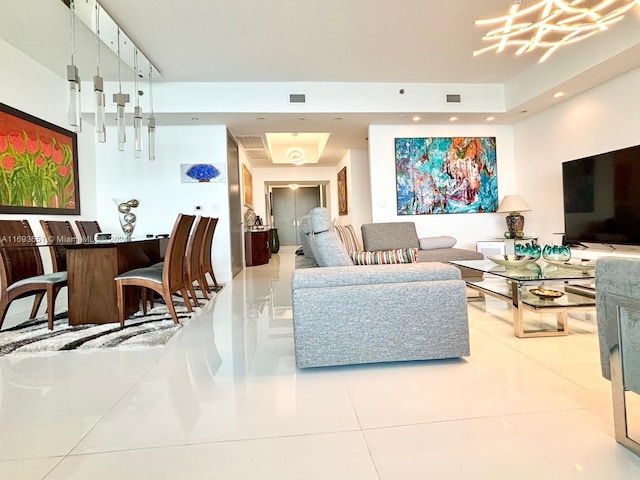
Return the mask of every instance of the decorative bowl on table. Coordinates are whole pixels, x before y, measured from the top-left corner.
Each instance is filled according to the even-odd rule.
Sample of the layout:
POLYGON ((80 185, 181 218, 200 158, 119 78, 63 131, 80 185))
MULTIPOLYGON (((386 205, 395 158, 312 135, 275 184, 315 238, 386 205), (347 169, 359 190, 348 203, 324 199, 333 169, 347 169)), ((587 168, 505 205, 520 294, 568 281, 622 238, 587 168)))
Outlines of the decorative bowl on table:
POLYGON ((524 244, 516 243, 514 247, 514 253, 517 255, 522 255, 534 257, 536 260, 540 258, 542 250, 541 246, 534 242, 528 242, 524 244))
POLYGON ((545 245, 542 251, 542 256, 545 261, 552 262, 568 262, 571 258, 571 251, 569 247, 565 245, 545 245))
POLYGON ((523 267, 527 265, 536 261, 536 258, 528 255, 500 255, 488 256, 487 258, 497 264, 508 267, 523 267))
POLYGON ((564 292, 556 290, 541 287, 537 287, 539 288, 535 288, 528 290, 533 294, 544 300, 552 300, 560 297, 564 295, 564 292))

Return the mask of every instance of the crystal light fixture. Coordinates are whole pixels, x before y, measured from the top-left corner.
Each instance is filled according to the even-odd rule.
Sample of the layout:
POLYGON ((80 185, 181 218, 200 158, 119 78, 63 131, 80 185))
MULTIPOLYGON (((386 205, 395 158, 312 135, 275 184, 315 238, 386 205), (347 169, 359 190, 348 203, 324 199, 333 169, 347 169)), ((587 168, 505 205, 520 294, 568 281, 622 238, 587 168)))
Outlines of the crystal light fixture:
POLYGON ((545 62, 559 47, 580 41, 607 29, 611 25, 623 19, 624 14, 635 6, 640 6, 640 0, 591 0, 592 6, 586 6, 587 0, 541 0, 526 8, 521 8, 524 0, 514 0, 506 15, 491 18, 476 20, 476 25, 504 24, 485 34, 482 39, 493 44, 473 52, 474 56, 493 50, 499 53, 510 47, 517 47, 516 55, 532 51, 538 48, 547 49, 538 62, 545 62))
POLYGON ((120 41, 120 28, 118 28, 117 33, 118 44, 117 48, 118 58, 118 70, 119 92, 113 95, 113 100, 117 105, 117 116, 116 114, 117 122, 118 146, 118 151, 124 151, 124 146, 126 142, 126 131, 125 104, 129 102, 129 94, 122 94, 121 75, 120 41))
POLYGON ((287 157, 290 162, 296 165, 301 165, 305 162, 304 151, 299 148, 295 147, 290 149, 287 152, 287 157))
POLYGON ((81 119, 81 83, 77 67, 74 63, 75 49, 75 36, 76 32, 75 25, 76 18, 75 11, 75 2, 72 0, 70 1, 71 23, 71 64, 67 65, 67 78, 69 85, 68 122, 75 132, 81 132, 82 128, 81 119))
POLYGON ((134 118, 134 157, 139 158, 143 150, 142 133, 142 110, 139 104, 140 91, 138 89, 138 79, 139 75, 138 62, 138 50, 136 46, 134 49, 134 93, 135 97, 134 118))
POLYGON ((148 157, 149 161, 155 161, 155 136, 156 120, 154 116, 153 109, 153 93, 152 86, 153 68, 150 64, 149 71, 149 84, 150 106, 150 115, 148 119, 148 157))
POLYGON ((96 106, 95 111, 95 129, 97 141, 101 143, 106 142, 105 113, 105 106, 104 83, 103 79, 100 75, 100 61, 101 45, 99 21, 99 6, 96 0, 95 5, 96 39, 97 37, 97 74, 93 77, 94 87, 94 94, 96 106))

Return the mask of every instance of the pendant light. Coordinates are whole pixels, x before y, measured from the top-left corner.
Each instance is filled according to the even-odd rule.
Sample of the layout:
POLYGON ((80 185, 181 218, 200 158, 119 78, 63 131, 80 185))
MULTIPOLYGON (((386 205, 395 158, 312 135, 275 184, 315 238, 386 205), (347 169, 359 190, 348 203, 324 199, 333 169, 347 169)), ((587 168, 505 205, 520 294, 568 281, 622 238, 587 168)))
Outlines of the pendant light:
POLYGON ((97 39, 97 74, 93 77, 94 86, 95 108, 95 128, 97 141, 101 143, 106 142, 105 113, 105 104, 104 83, 103 79, 100 75, 101 49, 99 14, 100 9, 97 0, 95 6, 96 37, 97 39))
POLYGON ((126 135, 125 130, 126 126, 125 109, 125 104, 129 102, 129 94, 122 94, 121 73, 120 38, 120 29, 118 26, 117 33, 118 72, 119 92, 113 95, 113 100, 117 105, 117 123, 118 145, 118 150, 124 151, 124 146, 126 142, 126 135))
POLYGON ((139 158, 143 150, 142 133, 141 131, 142 127, 142 110, 139 104, 139 98, 141 93, 138 89, 138 79, 139 75, 138 62, 138 50, 136 46, 134 49, 134 93, 135 97, 134 118, 134 157, 139 158))
POLYGON ((149 69, 149 84, 150 106, 150 115, 148 119, 148 141, 149 161, 155 161, 155 134, 156 120, 154 116, 153 109, 153 95, 152 84, 153 68, 150 64, 149 69))
POLYGON ((68 116, 69 125, 72 126, 75 132, 81 132, 82 128, 81 120, 80 79, 77 67, 74 62, 75 50, 75 22, 76 18, 75 11, 75 2, 72 0, 70 1, 71 23, 71 64, 67 65, 67 79, 69 83, 69 93, 68 116))

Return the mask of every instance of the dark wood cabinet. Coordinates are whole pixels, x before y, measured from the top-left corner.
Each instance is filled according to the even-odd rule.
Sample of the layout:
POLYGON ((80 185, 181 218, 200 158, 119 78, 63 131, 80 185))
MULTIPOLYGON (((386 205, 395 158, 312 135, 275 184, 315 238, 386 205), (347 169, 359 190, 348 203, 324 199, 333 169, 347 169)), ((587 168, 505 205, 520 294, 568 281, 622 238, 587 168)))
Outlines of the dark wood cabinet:
POLYGON ((251 231, 245 232, 245 260, 247 266, 252 266, 265 264, 269 262, 271 250, 270 245, 269 230, 260 230, 258 231, 251 231))

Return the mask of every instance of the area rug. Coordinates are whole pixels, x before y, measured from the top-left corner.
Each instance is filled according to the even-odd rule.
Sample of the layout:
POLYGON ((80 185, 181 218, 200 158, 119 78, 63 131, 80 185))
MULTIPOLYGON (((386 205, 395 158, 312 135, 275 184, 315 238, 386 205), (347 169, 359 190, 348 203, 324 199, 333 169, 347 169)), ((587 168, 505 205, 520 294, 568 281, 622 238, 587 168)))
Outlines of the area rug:
MULTIPOLYGON (((85 351, 109 348, 134 349, 143 349, 164 346, 200 309, 195 307, 193 313, 189 313, 181 297, 174 295, 174 302, 180 323, 174 323, 166 306, 161 300, 156 300, 154 309, 148 309, 146 315, 140 311, 128 318, 123 329, 119 324, 91 324, 75 326, 69 326, 66 312, 56 316, 53 330, 48 329, 46 314, 0 332, 0 356, 12 354, 77 350, 85 351)), ((198 293, 199 300, 205 300, 199 291, 198 293)), ((219 287, 210 299, 214 299, 219 287)))

